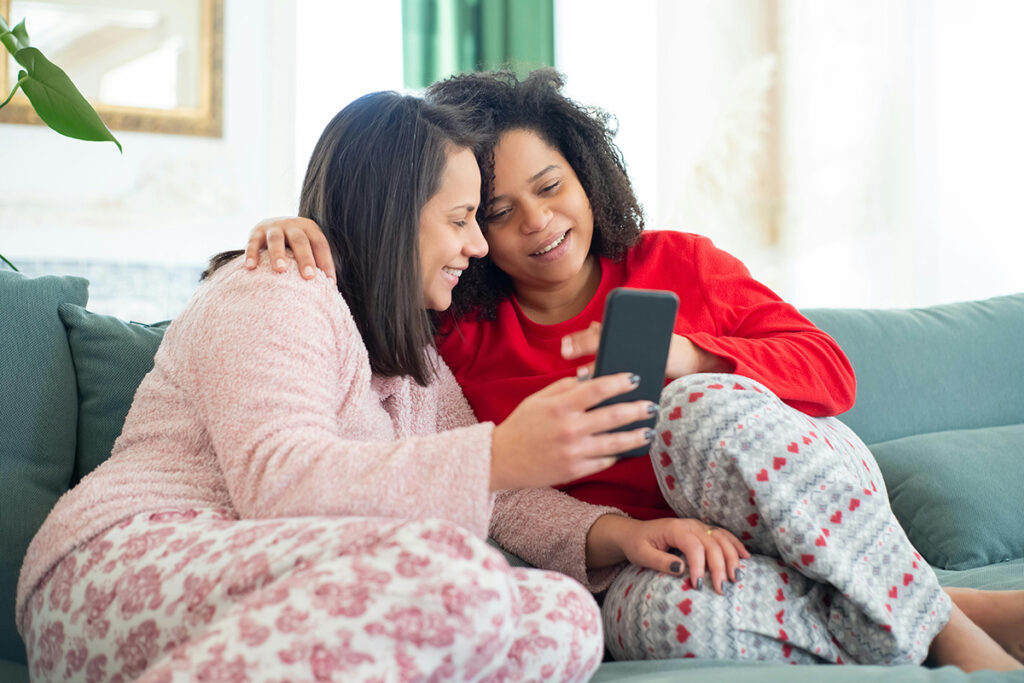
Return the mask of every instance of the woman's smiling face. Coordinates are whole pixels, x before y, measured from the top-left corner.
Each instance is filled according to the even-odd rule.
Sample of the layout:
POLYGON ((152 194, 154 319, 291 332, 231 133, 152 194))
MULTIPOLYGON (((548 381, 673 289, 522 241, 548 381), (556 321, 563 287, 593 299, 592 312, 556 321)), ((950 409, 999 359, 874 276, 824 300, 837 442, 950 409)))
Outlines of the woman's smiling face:
POLYGON ((594 226, 590 202, 575 172, 563 155, 531 130, 515 129, 503 133, 494 149, 494 175, 492 197, 488 203, 486 214, 486 237, 493 263, 511 277, 517 291, 527 288, 544 290, 570 286, 583 287, 586 281, 585 265, 590 249, 594 226))

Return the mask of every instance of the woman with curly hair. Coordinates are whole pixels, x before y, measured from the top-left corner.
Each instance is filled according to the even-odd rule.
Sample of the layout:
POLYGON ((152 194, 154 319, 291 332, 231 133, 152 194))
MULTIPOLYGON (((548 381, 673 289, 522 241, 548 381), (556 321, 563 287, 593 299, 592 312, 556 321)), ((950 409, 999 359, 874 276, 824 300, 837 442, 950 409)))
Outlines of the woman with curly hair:
POLYGON ((167 330, 151 371, 141 383, 111 457, 60 499, 31 543, 23 565, 17 594, 17 618, 34 681, 311 680, 587 680, 600 663, 604 645, 599 611, 586 589, 562 574, 511 567, 485 540, 496 490, 561 483, 611 465, 616 452, 650 442, 649 430, 608 431, 653 415, 656 405, 639 400, 592 410, 598 403, 636 387, 626 372, 583 384, 569 377, 537 391, 500 423, 478 422, 434 346, 435 314, 448 308, 461 271, 488 250, 475 218, 481 178, 472 148, 477 138, 453 108, 394 93, 371 93, 346 106, 328 125, 313 151, 302 192, 300 212, 321 225, 340 278, 303 282, 297 270, 246 272, 238 250, 216 256, 191 302, 167 330))
MULTIPOLYGON (((439 347, 480 420, 501 419, 537 387, 577 373, 579 363, 596 352, 605 297, 615 287, 669 290, 681 300, 665 376, 655 442, 648 457, 621 460, 608 469, 561 486, 505 492, 498 497, 490 532, 503 547, 535 565, 568 573, 602 596, 606 643, 615 659, 689 657, 847 663, 952 663, 965 669, 1021 667, 1004 649, 1019 648, 1022 592, 1000 595, 950 591, 959 608, 912 546, 890 510, 882 477, 868 449, 834 416, 853 406, 855 381, 850 364, 835 342, 704 237, 681 232, 643 231, 643 219, 605 114, 579 105, 561 94, 562 78, 552 70, 537 70, 522 82, 510 73, 470 73, 432 85, 427 98, 464 110, 487 142, 477 154, 483 175, 480 220, 490 251, 464 273, 439 336, 439 347), (999 642, 969 620, 967 609, 999 642), (707 569, 711 590, 702 588, 707 569)), ((300 262, 311 267, 319 238, 307 221, 276 220, 256 226, 249 245, 252 255, 265 240, 278 260, 287 238, 300 262)))

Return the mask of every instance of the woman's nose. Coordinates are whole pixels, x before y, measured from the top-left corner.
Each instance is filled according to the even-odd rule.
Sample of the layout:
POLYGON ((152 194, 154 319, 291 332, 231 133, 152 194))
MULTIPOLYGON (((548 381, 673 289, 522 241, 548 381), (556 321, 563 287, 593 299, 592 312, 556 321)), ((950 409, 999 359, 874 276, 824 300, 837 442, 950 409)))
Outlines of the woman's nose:
POLYGON ((545 229, 550 221, 551 217, 551 213, 543 202, 539 201, 535 201, 522 204, 522 230, 526 233, 531 233, 541 231, 545 229))
POLYGON ((468 257, 480 258, 486 255, 488 251, 488 244, 478 224, 474 217, 472 221, 472 228, 467 234, 467 238, 464 244, 463 253, 468 257))

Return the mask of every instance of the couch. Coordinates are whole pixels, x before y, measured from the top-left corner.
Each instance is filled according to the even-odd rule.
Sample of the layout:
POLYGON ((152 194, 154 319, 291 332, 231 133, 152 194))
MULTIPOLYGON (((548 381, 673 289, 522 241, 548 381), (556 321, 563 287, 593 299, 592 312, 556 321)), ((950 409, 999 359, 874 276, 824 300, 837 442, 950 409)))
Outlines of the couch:
MULTIPOLYGON (((884 473, 893 507, 913 542, 946 585, 996 589, 1024 587, 1024 294, 908 310, 806 310, 807 316, 832 335, 848 353, 858 376, 858 402, 842 419, 869 444, 884 473)), ((88 282, 72 276, 28 277, 0 270, 0 636, 0 683, 28 681, 23 644, 15 630, 13 613, 18 570, 27 544, 58 497, 108 456, 139 381, 148 370, 167 323, 138 324, 87 311, 88 282)), ((953 668, 792 666, 687 659, 656 662, 605 662, 594 681, 742 680, 765 681, 947 681, 1024 680, 1017 675, 983 672, 967 675, 953 668)))

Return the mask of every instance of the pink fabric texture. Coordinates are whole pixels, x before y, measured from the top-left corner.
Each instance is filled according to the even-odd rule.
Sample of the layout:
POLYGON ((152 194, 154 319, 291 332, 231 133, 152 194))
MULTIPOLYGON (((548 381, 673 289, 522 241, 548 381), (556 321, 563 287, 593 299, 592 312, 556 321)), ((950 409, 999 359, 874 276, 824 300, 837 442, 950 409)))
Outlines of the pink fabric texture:
POLYGON ((279 681, 586 680, 599 665, 603 650, 599 615, 592 599, 581 585, 557 573, 509 568, 501 554, 468 532, 446 521, 401 521, 392 519, 311 517, 236 521, 228 510, 180 509, 137 515, 120 522, 63 559, 31 596, 25 620, 31 674, 35 681, 83 680, 89 683, 132 681, 279 681))
POLYGON ((450 371, 432 351, 438 378, 424 388, 407 377, 383 378, 373 375, 358 330, 341 295, 322 274, 312 283, 300 279, 294 264, 282 275, 264 266, 251 273, 236 260, 217 271, 169 328, 151 371, 141 384, 111 458, 60 500, 31 544, 22 567, 16 604, 19 627, 23 632, 26 603, 36 586, 61 560, 107 528, 133 515, 168 509, 224 509, 238 519, 369 516, 403 519, 440 519, 459 525, 481 539, 486 535, 492 506, 489 484, 492 423, 477 423, 450 371))

